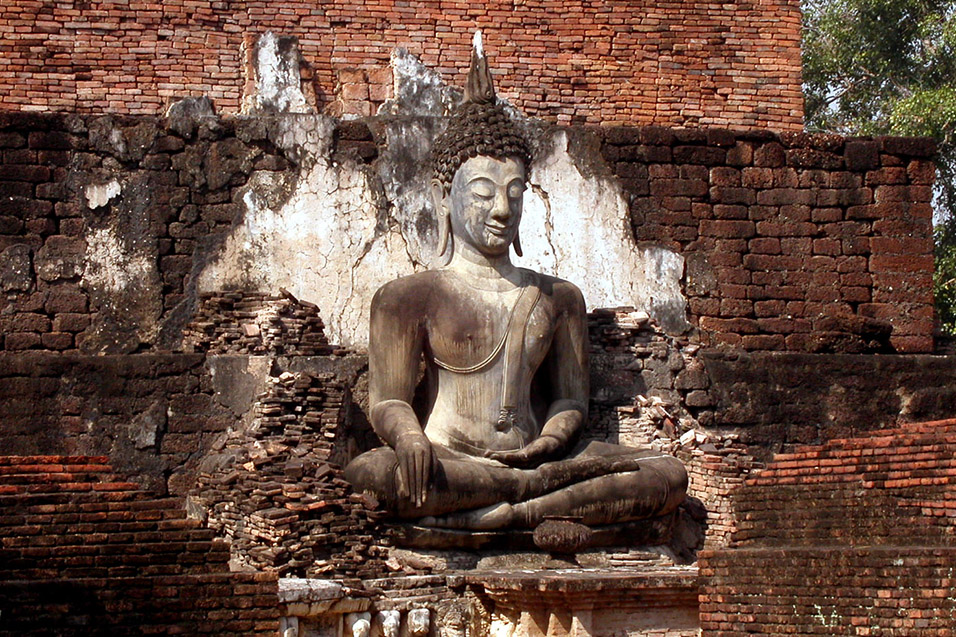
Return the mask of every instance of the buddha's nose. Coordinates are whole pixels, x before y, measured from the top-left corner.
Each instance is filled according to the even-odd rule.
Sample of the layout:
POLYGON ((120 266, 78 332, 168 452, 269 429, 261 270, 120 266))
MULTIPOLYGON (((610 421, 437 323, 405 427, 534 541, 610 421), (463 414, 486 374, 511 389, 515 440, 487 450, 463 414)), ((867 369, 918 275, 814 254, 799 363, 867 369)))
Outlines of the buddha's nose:
POLYGON ((494 198, 491 214, 494 219, 503 221, 507 221, 512 215, 511 205, 506 193, 502 191, 499 191, 494 198))

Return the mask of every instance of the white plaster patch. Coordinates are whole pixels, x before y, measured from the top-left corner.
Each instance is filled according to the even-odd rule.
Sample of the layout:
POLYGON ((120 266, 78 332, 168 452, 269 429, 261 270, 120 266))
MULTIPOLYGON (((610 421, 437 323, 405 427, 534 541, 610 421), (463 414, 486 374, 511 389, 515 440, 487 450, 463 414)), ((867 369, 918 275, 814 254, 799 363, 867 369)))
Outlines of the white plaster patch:
POLYGON ((120 293, 135 282, 152 281, 157 276, 155 259, 129 251, 112 226, 93 230, 86 236, 87 250, 83 277, 87 286, 93 286, 112 293, 120 293))
POLYGON ((280 39, 270 31, 261 35, 256 44, 254 66, 256 93, 251 96, 247 96, 244 111, 249 112, 264 110, 289 113, 304 113, 313 111, 301 89, 301 75, 299 67, 299 52, 296 46, 280 47, 280 39))
POLYGON ((448 112, 460 98, 460 92, 446 85, 438 73, 424 65, 419 58, 403 48, 397 48, 391 53, 390 62, 393 74, 393 99, 387 101, 380 106, 378 115, 441 116, 448 112))
MULTIPOLYGON (((272 205, 270 196, 276 186, 264 173, 255 173, 243 198, 246 209, 244 223, 233 230, 220 257, 203 271, 198 282, 199 291, 211 291, 238 287, 273 292, 284 286, 297 297, 318 304, 330 342, 359 347, 367 343, 369 302, 376 289, 387 281, 414 272, 405 241, 397 229, 389 228, 374 197, 369 177, 361 167, 348 163, 334 166, 327 155, 312 158, 289 199, 281 206, 272 205)), ((327 151, 329 145, 316 143, 313 147, 327 151)), ((307 117, 299 122, 308 125, 307 117)))
POLYGON ((106 205, 112 199, 121 193, 121 187, 117 180, 113 180, 104 184, 91 184, 86 186, 85 191, 85 196, 90 209, 95 209, 106 205))
POLYGON ((628 306, 645 311, 670 331, 682 331, 688 327, 686 320, 686 301, 682 294, 680 283, 684 268, 683 257, 669 249, 654 245, 640 246, 634 241, 629 224, 628 208, 621 187, 612 179, 583 176, 568 151, 568 137, 563 131, 556 133, 552 152, 534 164, 526 197, 520 235, 524 256, 514 260, 517 264, 571 281, 581 288, 589 309, 628 306))
MULTIPOLYGON (((246 209, 243 223, 234 228, 218 258, 212 261, 198 277, 199 292, 239 288, 274 293, 283 286, 298 297, 317 304, 331 342, 360 348, 367 345, 369 303, 374 292, 384 283, 418 270, 434 240, 414 222, 418 210, 426 210, 427 180, 417 173, 403 178, 379 172, 379 183, 366 168, 352 163, 334 164, 329 157, 333 123, 324 117, 299 115, 276 118, 270 136, 300 156, 301 173, 293 193, 285 199, 278 196, 285 186, 275 172, 254 172, 242 199, 246 209), (383 187, 393 206, 387 216, 377 194, 383 187)), ((553 152, 533 166, 521 233, 525 256, 516 263, 572 281, 582 288, 589 308, 630 306, 647 312, 671 332, 686 330, 685 303, 680 284, 684 258, 665 247, 636 245, 630 230, 627 205, 620 187, 613 179, 582 175, 568 151, 566 134, 558 132, 553 152)), ((382 155, 388 161, 410 161, 409 152, 382 155)), ((389 144, 401 141, 389 131, 389 144)))

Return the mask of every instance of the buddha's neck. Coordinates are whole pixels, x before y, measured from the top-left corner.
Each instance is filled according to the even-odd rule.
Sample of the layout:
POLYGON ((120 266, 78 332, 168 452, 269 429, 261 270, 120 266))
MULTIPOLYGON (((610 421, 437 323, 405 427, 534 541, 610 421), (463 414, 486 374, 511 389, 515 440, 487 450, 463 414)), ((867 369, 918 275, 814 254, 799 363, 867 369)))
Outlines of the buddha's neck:
POLYGON ((454 253, 446 268, 468 278, 483 280, 503 280, 516 281, 519 275, 518 269, 510 262, 510 256, 507 252, 497 256, 488 256, 472 250, 461 250, 456 247, 454 253))

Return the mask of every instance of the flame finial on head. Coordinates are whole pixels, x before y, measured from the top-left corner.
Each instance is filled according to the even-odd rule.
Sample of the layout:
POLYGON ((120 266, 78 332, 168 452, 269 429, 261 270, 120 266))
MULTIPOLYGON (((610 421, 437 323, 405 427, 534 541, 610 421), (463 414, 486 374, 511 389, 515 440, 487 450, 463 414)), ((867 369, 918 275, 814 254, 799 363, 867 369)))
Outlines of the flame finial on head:
MULTIPOLYGON (((447 263, 453 253, 453 242, 451 238, 450 209, 441 205, 459 168, 471 158, 481 156, 497 159, 517 159, 527 169, 531 164, 531 145, 495 94, 487 57, 483 49, 481 31, 476 31, 473 41, 471 63, 463 100, 450 115, 448 126, 436 139, 431 152, 435 181, 436 210, 438 214, 439 236, 438 255, 447 263)), ((516 235, 514 245, 516 255, 521 256, 520 243, 516 235)))
POLYGON ((482 35, 481 30, 476 30, 474 35, 470 69, 465 88, 464 101, 482 104, 492 104, 496 102, 496 97, 487 58, 484 53, 482 35))
POLYGON ((445 184, 450 184, 458 168, 471 157, 485 155, 500 159, 511 157, 520 159, 527 168, 530 162, 530 146, 495 94, 487 56, 483 49, 481 31, 476 31, 473 41, 471 64, 462 102, 450 114, 448 127, 435 141, 432 158, 436 178, 445 184))

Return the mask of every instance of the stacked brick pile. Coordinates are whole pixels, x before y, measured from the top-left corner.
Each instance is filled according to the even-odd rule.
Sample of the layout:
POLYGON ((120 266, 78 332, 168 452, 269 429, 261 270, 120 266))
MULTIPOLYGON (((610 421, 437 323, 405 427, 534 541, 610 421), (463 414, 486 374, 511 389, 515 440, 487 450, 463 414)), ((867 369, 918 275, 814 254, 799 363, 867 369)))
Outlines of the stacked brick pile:
POLYGON ((386 572, 384 538, 374 537, 376 524, 384 515, 372 498, 352 492, 333 453, 335 445, 340 455, 346 447, 347 389, 333 375, 284 374, 275 380, 273 387, 257 399, 256 419, 247 432, 230 434, 219 454, 205 459, 194 498, 207 512, 209 526, 230 540, 235 561, 286 576, 311 577, 334 577, 348 580, 376 578, 386 572))
POLYGON ((588 315, 590 346, 591 383, 595 390, 591 403, 587 436, 606 441, 613 431, 619 443, 639 446, 652 445, 662 450, 672 451, 680 432, 680 420, 687 426, 690 415, 682 406, 684 402, 676 388, 677 378, 696 350, 682 337, 673 337, 666 334, 642 312, 627 308, 596 310, 588 315))
POLYGON ((5 456, 0 457, 0 607, 2 632, 21 635, 58 635, 227 634, 272 635, 278 630, 276 581, 274 574, 230 574, 228 547, 197 521, 186 519, 181 499, 159 498, 115 477, 105 457, 5 456))
POLYGON ((737 491, 735 502, 739 528, 729 549, 701 553, 700 570, 704 579, 701 613, 703 635, 787 634, 813 626, 829 634, 860 634, 917 637, 946 634, 956 631, 956 601, 952 596, 952 568, 956 555, 952 540, 956 531, 956 463, 952 451, 956 443, 956 420, 908 425, 865 438, 844 438, 782 454, 737 491))
POLYGON ((200 294, 200 304, 195 317, 184 329, 183 341, 185 349, 212 354, 284 355, 317 356, 333 353, 324 332, 324 325, 318 313, 318 307, 311 303, 300 301, 285 291, 278 295, 236 291, 232 292, 206 293, 200 294))
POLYGON ((636 239, 669 244, 686 256, 691 320, 710 336, 709 342, 757 350, 789 350, 819 352, 861 352, 893 348, 901 352, 932 352, 932 185, 935 177, 932 140, 891 138, 849 140, 835 135, 783 134, 645 128, 605 130, 603 153, 631 196, 631 216, 636 239))
POLYGON ((717 548, 727 546, 739 526, 738 515, 734 508, 732 496, 752 472, 761 466, 750 454, 747 447, 728 439, 716 444, 708 442, 698 446, 688 445, 676 454, 688 471, 688 495, 700 501, 706 511, 704 548, 717 548))
POLYGON ((782 0, 736 6, 711 0, 641 2, 614 0, 596 5, 578 0, 528 0, 519 4, 501 0, 452 6, 435 0, 416 0, 408 3, 366 2, 359 13, 347 0, 331 0, 318 7, 309 0, 285 0, 273 3, 225 3, 209 0, 129 6, 119 3, 96 5, 96 10, 72 4, 9 0, 0 9, 0 38, 5 63, 0 71, 0 108, 157 115, 173 97, 208 95, 221 112, 237 112, 242 99, 244 76, 240 51, 267 29, 284 36, 298 36, 308 90, 318 96, 320 108, 343 98, 356 105, 352 110, 366 115, 379 97, 370 91, 383 83, 358 81, 388 65, 392 49, 404 46, 458 85, 469 62, 472 30, 483 27, 501 93, 529 114, 566 124, 571 122, 802 128, 799 6, 782 0))

